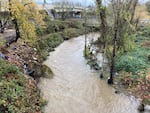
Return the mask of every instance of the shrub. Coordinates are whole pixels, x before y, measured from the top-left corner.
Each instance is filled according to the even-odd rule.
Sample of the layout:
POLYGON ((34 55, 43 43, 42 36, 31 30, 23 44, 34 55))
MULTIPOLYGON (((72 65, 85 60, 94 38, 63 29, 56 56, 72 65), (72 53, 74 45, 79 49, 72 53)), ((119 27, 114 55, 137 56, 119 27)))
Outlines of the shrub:
POLYGON ((52 21, 54 22, 50 22, 48 23, 46 32, 49 33, 53 33, 63 31, 66 27, 67 29, 67 25, 62 21, 52 21))
POLYGON ((142 69, 146 69, 146 65, 145 62, 144 62, 140 59, 135 58, 137 57, 131 56, 125 55, 127 56, 120 57, 117 62, 116 65, 116 67, 117 71, 121 71, 122 70, 128 72, 132 72, 133 74, 138 73, 136 72, 142 69))
POLYGON ((81 22, 75 20, 73 21, 74 20, 67 22, 69 23, 71 28, 74 28, 79 29, 83 28, 83 26, 81 22))
POLYGON ((0 113, 27 113, 31 112, 31 111, 35 113, 39 112, 41 113, 41 109, 45 102, 41 99, 37 88, 33 81, 30 77, 27 77, 23 76, 17 67, 13 65, 8 64, 7 62, 1 59, 0 60, 0 113))
POLYGON ((49 52, 54 51, 55 46, 56 47, 64 41, 61 35, 59 34, 61 33, 52 33, 54 34, 47 35, 47 36, 43 38, 38 41, 38 46, 37 44, 38 51, 40 58, 39 56, 40 59, 38 60, 42 61, 46 60, 47 55, 48 57, 49 52))
POLYGON ((0 77, 2 77, 8 74, 18 74, 18 72, 19 72, 17 67, 15 65, 11 65, 5 62, 4 60, 0 59, 0 77))
POLYGON ((45 42, 48 46, 50 48, 54 48, 58 46, 59 44, 63 42, 63 39, 60 34, 56 33, 52 34, 51 34, 46 37, 44 41, 45 41, 45 42))
POLYGON ((37 29, 36 27, 36 32, 38 36, 42 36, 48 33, 46 31, 48 30, 44 27, 38 27, 37 29))
POLYGON ((150 26, 148 24, 147 26, 141 27, 138 29, 139 31, 137 35, 140 36, 145 37, 149 37, 150 35, 150 31, 149 33, 150 29, 150 26))
POLYGON ((137 74, 137 73, 147 69, 149 66, 150 68, 150 63, 149 63, 147 58, 148 54, 150 51, 146 49, 142 48, 137 48, 133 50, 122 55, 117 57, 116 60, 116 64, 115 64, 117 72, 118 71, 122 71, 131 72, 133 74, 137 74))
POLYGON ((6 42, 0 35, 0 47, 3 46, 5 46, 6 42))
POLYGON ((84 30, 80 29, 72 28, 68 29, 65 29, 63 33, 61 33, 62 36, 64 40, 67 40, 71 38, 76 37, 84 33, 84 30))

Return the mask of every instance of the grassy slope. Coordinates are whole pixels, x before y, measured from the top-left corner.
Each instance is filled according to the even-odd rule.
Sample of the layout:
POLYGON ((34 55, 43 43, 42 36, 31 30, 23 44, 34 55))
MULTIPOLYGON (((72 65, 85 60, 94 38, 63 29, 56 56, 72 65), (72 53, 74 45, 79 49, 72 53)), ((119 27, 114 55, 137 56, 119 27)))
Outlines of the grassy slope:
MULTIPOLYGON (((9 63, 8 62, 1 59, 0 60, 0 113, 7 113, 5 112, 14 113, 41 113, 42 111, 42 106, 46 103, 41 99, 39 91, 36 85, 36 81, 31 77, 23 75, 23 71, 18 67, 9 63)), ((42 28, 37 28, 37 34, 41 37, 38 42, 37 48, 40 59, 37 59, 41 61, 41 62, 45 60, 49 52, 54 50, 55 46, 56 47, 64 41, 77 36, 84 34, 84 28, 82 24, 82 23, 77 22, 73 21, 52 21, 54 22, 49 22, 42 28)), ((23 58, 24 54, 26 55, 25 51, 24 53, 18 46, 15 54, 20 54, 18 50, 19 50, 23 53, 17 57, 21 57, 18 59, 21 59, 27 62, 29 61, 23 58)), ((27 46, 23 49, 27 49, 27 51, 33 48, 27 46)), ((88 32, 91 31, 89 27, 88 32)))
POLYGON ((38 90, 36 86, 36 82, 31 78, 27 76, 24 76, 20 70, 14 65, 10 64, 7 62, 1 59, 0 60, 0 113, 4 113, 8 112, 9 113, 41 113, 41 109, 44 104, 44 102, 40 97, 38 90))
POLYGON ((136 40, 136 45, 134 49, 130 51, 125 53, 117 58, 116 63, 116 67, 117 71, 120 71, 120 75, 115 77, 115 79, 119 82, 120 82, 131 92, 136 96, 143 99, 143 102, 147 104, 150 104, 150 90, 149 92, 150 86, 150 61, 149 57, 150 53, 150 37, 149 39, 150 33, 150 27, 148 26, 147 26, 140 28, 138 31, 137 36, 135 42, 136 40))

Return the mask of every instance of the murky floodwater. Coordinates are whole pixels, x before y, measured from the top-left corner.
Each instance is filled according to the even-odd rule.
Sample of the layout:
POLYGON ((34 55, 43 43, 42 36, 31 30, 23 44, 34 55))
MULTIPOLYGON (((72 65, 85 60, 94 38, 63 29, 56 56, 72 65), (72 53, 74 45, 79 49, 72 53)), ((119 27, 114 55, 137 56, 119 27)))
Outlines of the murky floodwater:
MULTIPOLYGON (((55 75, 52 80, 50 79, 42 78, 39 84, 39 86, 42 92, 43 96, 48 102, 47 107, 46 105, 45 112, 48 113, 137 113, 137 108, 138 102, 133 98, 126 96, 122 94, 115 94, 113 88, 106 84, 106 82, 99 79, 98 73, 97 73, 92 70, 91 71, 89 67, 86 63, 86 61, 83 56, 84 40, 84 36, 80 36, 80 37, 72 39, 63 43, 57 49, 56 47, 56 51, 52 52, 45 63, 47 65, 52 69, 55 75)), ((89 37, 95 37, 98 35, 90 34, 89 37)))

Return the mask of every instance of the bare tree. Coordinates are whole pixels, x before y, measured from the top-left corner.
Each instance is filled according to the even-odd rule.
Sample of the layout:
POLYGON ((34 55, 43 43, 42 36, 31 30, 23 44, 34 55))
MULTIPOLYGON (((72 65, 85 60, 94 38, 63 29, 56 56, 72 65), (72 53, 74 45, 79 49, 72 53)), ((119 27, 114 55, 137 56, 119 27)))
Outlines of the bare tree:
MULTIPOLYGON (((102 50, 103 55, 104 57, 106 52, 107 39, 107 35, 108 29, 107 31, 108 26, 107 28, 108 24, 107 26, 106 12, 106 8, 104 5, 103 7, 102 0, 96 0, 97 4, 98 11, 99 15, 98 13, 100 21, 100 32, 101 34, 99 39, 98 40, 100 49, 102 50)), ((102 70, 100 75, 101 79, 103 77, 104 65, 104 58, 103 56, 102 64, 102 70)))
POLYGON ((131 42, 135 41, 132 38, 132 34, 134 34, 134 26, 135 28, 134 19, 135 9, 138 2, 138 0, 110 0, 110 4, 108 4, 108 7, 110 7, 108 12, 111 12, 111 20, 112 20, 109 26, 111 29, 112 30, 108 30, 108 26, 106 18, 106 10, 104 6, 102 4, 102 0, 97 0, 98 7, 99 9, 99 13, 101 25, 101 31, 100 29, 101 34, 101 38, 99 39, 102 44, 102 49, 107 48, 105 49, 109 48, 110 45, 112 49, 111 51, 110 49, 111 53, 109 58, 110 62, 110 77, 108 81, 109 84, 113 84, 113 80, 115 71, 115 59, 118 52, 123 52, 127 51, 130 47, 129 41, 131 42), (107 36, 108 37, 112 37, 108 40, 107 36), (111 41, 109 44, 108 46, 108 41, 111 41), (107 46, 109 47, 106 47, 107 46))
POLYGON ((110 71, 110 78, 108 82, 111 84, 113 83, 113 79, 115 71, 115 58, 117 54, 117 51, 122 50, 123 52, 127 51, 128 47, 126 46, 130 46, 128 40, 129 41, 135 41, 131 39, 127 39, 132 37, 129 36, 131 36, 134 31, 133 32, 134 28, 133 30, 134 24, 134 19, 135 9, 138 2, 138 0, 111 0, 114 20, 113 31, 113 49, 111 58, 110 71), (126 43, 127 41, 128 43, 126 43), (126 45, 127 44, 129 45, 126 45))
POLYGON ((147 11, 150 13, 150 2, 149 0, 146 4, 147 11))
POLYGON ((6 0, 1 0, 0 3, 0 32, 3 33, 4 32, 4 28, 5 28, 7 24, 9 19, 9 15, 7 9, 7 5, 8 1, 6 0))

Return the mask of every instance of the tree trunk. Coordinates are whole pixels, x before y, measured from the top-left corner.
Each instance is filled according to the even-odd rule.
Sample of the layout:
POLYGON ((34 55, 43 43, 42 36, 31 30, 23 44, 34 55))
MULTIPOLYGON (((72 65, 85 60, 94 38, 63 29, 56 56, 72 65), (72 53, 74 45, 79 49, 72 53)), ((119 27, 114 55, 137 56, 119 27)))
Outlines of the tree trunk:
POLYGON ((114 73, 115 65, 115 61, 116 51, 117 37, 117 31, 116 29, 113 41, 113 50, 111 62, 110 71, 110 78, 108 80, 108 84, 113 84, 114 73))
POLYGON ((84 30, 85 34, 85 39, 84 52, 84 56, 87 57, 87 13, 85 8, 84 12, 85 16, 84 14, 84 24, 85 30, 84 28, 85 32, 84 30))
MULTIPOLYGON (((18 38, 20 38, 20 33, 18 23, 16 18, 15 18, 11 21, 13 22, 15 26, 16 36, 15 42, 17 42, 18 38)), ((9 12, 11 17, 13 17, 11 10, 12 4, 11 5, 11 0, 9 0, 9 12)))
POLYGON ((138 3, 138 0, 134 0, 132 4, 134 5, 131 5, 131 9, 130 7, 131 13, 131 18, 130 23, 133 24, 134 20, 135 10, 138 3))
POLYGON ((100 25, 101 39, 98 40, 102 43, 99 44, 100 48, 101 50, 102 48, 103 57, 101 70, 101 74, 100 76, 102 79, 104 72, 104 60, 106 59, 104 59, 106 52, 106 47, 107 43, 106 45, 107 41, 106 43, 107 33, 107 27, 106 14, 106 10, 104 6, 102 4, 102 0, 96 0, 98 7, 100 11, 99 12, 100 21, 100 25))
POLYGON ((18 38, 20 38, 20 33, 18 24, 16 19, 14 19, 13 22, 15 26, 16 36, 15 42, 17 42, 18 38))
POLYGON ((115 71, 115 60, 116 54, 117 40, 118 36, 119 22, 119 13, 118 11, 115 17, 115 21, 114 24, 115 22, 114 26, 114 30, 113 43, 113 49, 111 61, 110 72, 110 78, 108 80, 108 84, 113 84, 114 75, 115 71))
POLYGON ((100 23, 100 27, 101 37, 102 41, 101 39, 102 43, 102 49, 106 48, 105 47, 106 39, 105 41, 106 36, 107 28, 106 13, 106 9, 105 8, 102 4, 102 0, 97 0, 97 4, 100 11, 99 10, 100 23))
POLYGON ((0 28, 1 28, 0 32, 3 33, 4 33, 4 28, 2 20, 0 20, 0 28))

